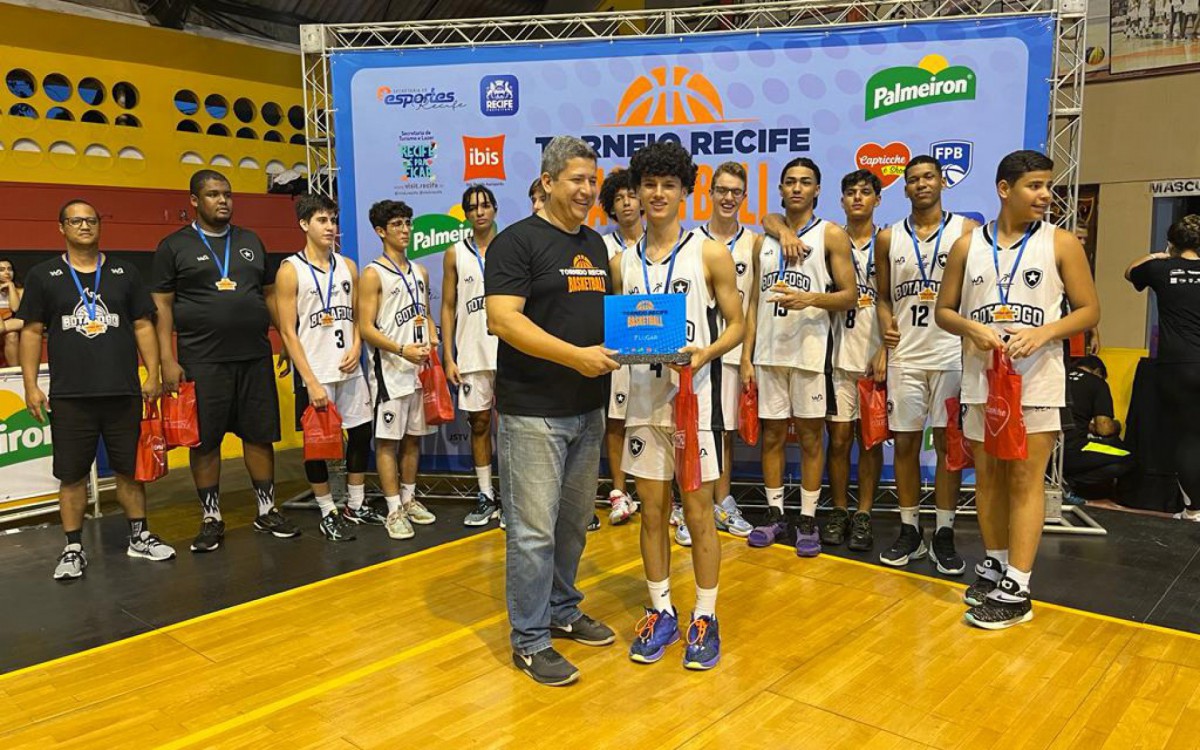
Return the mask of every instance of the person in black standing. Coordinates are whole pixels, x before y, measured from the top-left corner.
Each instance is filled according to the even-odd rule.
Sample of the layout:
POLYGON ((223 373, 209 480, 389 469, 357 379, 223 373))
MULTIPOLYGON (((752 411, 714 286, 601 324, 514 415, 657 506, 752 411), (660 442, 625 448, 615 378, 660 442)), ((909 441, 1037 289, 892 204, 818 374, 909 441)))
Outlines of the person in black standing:
POLYGON ((1125 276, 1139 291, 1149 288, 1155 292, 1159 317, 1159 342, 1155 380, 1162 412, 1172 429, 1176 473, 1189 504, 1178 517, 1200 522, 1200 426, 1200 215, 1193 214, 1184 217, 1167 229, 1168 250, 1135 260, 1125 272, 1125 276))
POLYGON ((158 346, 152 320, 154 307, 135 267, 99 253, 100 219, 95 207, 83 200, 71 200, 59 210, 59 228, 66 240, 66 254, 35 266, 28 274, 24 297, 15 318, 24 321, 20 344, 20 360, 28 409, 38 424, 48 421, 53 450, 53 474, 60 482, 60 513, 67 541, 53 575, 56 580, 80 579, 88 563, 82 547, 82 526, 87 500, 87 480, 102 437, 116 478, 116 497, 127 515, 130 531, 127 556, 163 562, 174 557, 176 552, 147 529, 144 485, 134 479, 143 398, 157 400, 160 391, 158 346), (43 334, 48 337, 48 362, 50 370, 50 399, 38 386, 43 334), (147 368, 146 381, 138 383, 138 354, 147 368))
POLYGON ((233 200, 230 182, 220 173, 201 169, 190 178, 190 198, 197 220, 161 240, 153 260, 152 291, 158 314, 157 331, 162 357, 163 389, 173 393, 184 379, 195 382, 201 442, 190 451, 191 471, 202 508, 201 529, 190 547, 193 552, 211 552, 222 544, 225 528, 220 509, 220 443, 229 431, 242 438, 244 459, 257 500, 256 530, 281 538, 298 537, 300 530, 275 508, 273 442, 280 440, 280 417, 268 327, 277 321, 273 301, 274 270, 260 239, 251 231, 231 224, 233 200), (172 332, 177 333, 178 357, 172 346, 172 332))

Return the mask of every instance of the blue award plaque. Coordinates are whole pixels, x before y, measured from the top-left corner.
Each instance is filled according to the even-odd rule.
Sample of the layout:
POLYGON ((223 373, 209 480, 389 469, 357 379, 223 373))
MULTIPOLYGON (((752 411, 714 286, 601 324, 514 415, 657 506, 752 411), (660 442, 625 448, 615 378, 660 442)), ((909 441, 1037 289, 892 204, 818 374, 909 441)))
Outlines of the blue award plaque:
POLYGON ((605 346, 618 352, 612 357, 621 364, 673 363, 687 360, 687 356, 678 353, 686 344, 686 294, 653 294, 648 295, 613 295, 605 297, 605 346))

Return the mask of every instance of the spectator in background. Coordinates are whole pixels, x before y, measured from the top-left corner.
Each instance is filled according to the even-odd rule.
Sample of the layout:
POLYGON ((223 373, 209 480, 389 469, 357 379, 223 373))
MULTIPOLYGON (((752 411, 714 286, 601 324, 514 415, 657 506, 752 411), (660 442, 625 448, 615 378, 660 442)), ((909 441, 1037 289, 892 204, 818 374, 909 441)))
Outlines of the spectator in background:
POLYGON ((543 209, 547 196, 540 177, 534 180, 529 189, 528 193, 531 203, 531 214, 535 215, 543 209))
POLYGON ((1107 371, 1103 361, 1092 354, 1075 360, 1068 378, 1069 400, 1071 419, 1069 423, 1064 423, 1064 474, 1070 489, 1070 501, 1080 503, 1086 499, 1112 498, 1116 480, 1133 469, 1133 460, 1120 439, 1121 423, 1114 418, 1114 408, 1110 389, 1106 381, 1107 371))
POLYGON ((20 322, 16 320, 10 325, 9 320, 14 318, 14 313, 19 309, 21 298, 21 288, 17 282, 14 264, 8 258, 0 258, 0 319, 4 324, 4 329, 0 333, 0 338, 3 342, 2 352, 6 366, 14 367, 18 365, 19 331, 20 322))

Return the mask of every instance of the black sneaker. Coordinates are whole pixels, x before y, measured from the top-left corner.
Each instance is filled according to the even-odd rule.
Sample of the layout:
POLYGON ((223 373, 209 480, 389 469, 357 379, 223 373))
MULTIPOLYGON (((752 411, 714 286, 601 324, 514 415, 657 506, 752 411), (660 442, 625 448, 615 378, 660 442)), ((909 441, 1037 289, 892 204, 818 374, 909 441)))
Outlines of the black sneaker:
POLYGON ((969 586, 964 593, 963 600, 965 604, 972 607, 982 605, 986 597, 997 587, 998 583, 1004 576, 1003 567, 999 560, 987 556, 983 561, 975 566, 975 571, 978 577, 976 581, 969 586))
POLYGON ((601 526, 599 517, 594 514, 593 515, 587 526, 587 532, 593 532, 599 530, 601 526))
POLYGON ((477 506, 464 519, 464 526, 476 527, 487 525, 492 520, 498 517, 500 510, 499 505, 493 497, 482 492, 477 495, 477 506))
POLYGON ((383 526, 386 520, 386 516, 377 511, 368 503, 364 501, 363 505, 356 511, 347 504, 342 511, 342 517, 344 521, 358 525, 368 525, 383 526))
POLYGON ((225 526, 224 521, 208 517, 203 519, 200 531, 191 544, 190 548, 192 552, 209 552, 217 549, 223 541, 225 526))
POLYGON ((863 512, 857 512, 851 517, 849 539, 847 546, 850 551, 870 551, 873 547, 874 540, 871 519, 869 513, 863 512))
POLYGON ((276 509, 272 508, 268 513, 258 516, 255 520, 253 525, 256 530, 265 533, 269 533, 277 538, 292 538, 300 535, 300 530, 276 509))
POLYGON ((850 516, 847 509, 835 507, 832 511, 830 518, 820 532, 821 543, 836 546, 843 544, 850 529, 850 516))
POLYGON ((880 554, 880 562, 893 567, 904 567, 909 561, 924 558, 928 552, 921 530, 916 526, 902 523, 898 539, 891 547, 880 554))
POLYGON ((538 683, 549 686, 565 686, 571 684, 579 678, 579 670, 563 657, 552 647, 548 647, 532 655, 526 656, 513 652, 513 664, 520 670, 528 675, 538 683))
POLYGON ((582 644, 592 646, 604 646, 615 642, 615 632, 602 623, 584 614, 573 623, 562 626, 551 626, 550 630, 552 638, 561 638, 573 640, 582 644))
POLYGON ((980 628, 992 630, 1004 629, 1031 620, 1033 616, 1031 600, 1029 593, 1019 591, 1019 585, 1006 575, 1000 582, 994 591, 986 597, 982 603, 968 609, 964 616, 966 622, 980 628))
POLYGON ((959 576, 964 573, 966 566, 964 559, 956 551, 954 543, 954 533, 952 527, 944 527, 936 530, 932 542, 931 558, 938 571, 946 575, 959 576))
POLYGON ((335 509, 323 517, 319 525, 320 532, 330 541, 335 542, 352 541, 356 539, 356 535, 350 529, 348 525, 344 522, 340 513, 335 509))

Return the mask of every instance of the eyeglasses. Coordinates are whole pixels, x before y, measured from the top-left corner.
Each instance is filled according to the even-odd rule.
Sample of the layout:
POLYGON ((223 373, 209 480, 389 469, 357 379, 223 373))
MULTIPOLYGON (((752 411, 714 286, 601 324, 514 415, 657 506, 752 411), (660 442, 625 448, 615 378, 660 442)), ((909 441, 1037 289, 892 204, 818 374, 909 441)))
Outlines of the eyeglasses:
POLYGON ((722 187, 714 187, 711 192, 714 196, 719 197, 729 196, 735 199, 741 199, 746 194, 745 190, 741 189, 722 187))
POLYGON ((412 226, 412 222, 411 219, 403 218, 401 219, 396 219, 388 222, 386 226, 390 229, 407 228, 412 226))
POLYGON ((97 227, 101 220, 97 217, 69 217, 64 221, 73 228, 79 228, 85 225, 92 227, 97 227))

